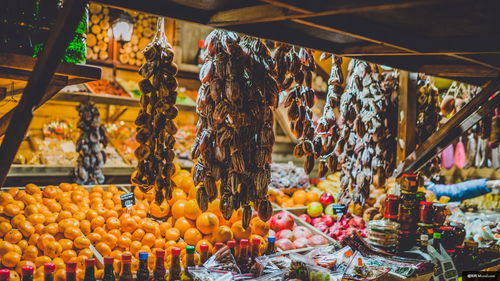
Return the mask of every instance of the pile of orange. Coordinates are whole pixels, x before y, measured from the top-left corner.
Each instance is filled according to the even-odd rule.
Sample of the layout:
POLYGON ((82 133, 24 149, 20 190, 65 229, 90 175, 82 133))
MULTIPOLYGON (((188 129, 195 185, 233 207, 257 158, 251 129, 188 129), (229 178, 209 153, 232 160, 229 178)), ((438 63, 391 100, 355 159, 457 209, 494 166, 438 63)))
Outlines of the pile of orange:
POLYGON ((270 201, 284 208, 303 207, 307 206, 308 203, 319 201, 319 196, 320 198, 321 193, 315 190, 305 190, 299 189, 294 191, 291 196, 287 195, 283 191, 276 189, 270 189, 268 193, 270 197, 270 201))
MULTIPOLYGON (((74 261, 78 262, 77 278, 82 280, 84 260, 94 255, 88 247, 92 244, 102 256, 113 256, 115 260, 115 270, 119 270, 121 254, 128 251, 133 255, 132 266, 135 271, 138 267, 138 252, 145 251, 150 253, 149 265, 152 269, 155 261, 153 252, 157 249, 165 249, 169 254, 172 246, 184 249, 188 245, 196 246, 198 253, 201 244, 207 244, 211 250, 215 243, 257 237, 261 237, 263 250, 267 247, 266 240, 270 225, 255 216, 247 230, 242 227, 242 211, 235 212, 230 220, 225 220, 219 210, 219 198, 212 202, 206 212, 202 212, 198 207, 196 200, 196 188, 188 171, 178 169, 172 178, 176 185, 172 199, 159 204, 154 201, 154 190, 144 193, 137 188, 133 189, 137 203, 129 210, 122 208, 120 198, 125 192, 112 185, 106 188, 95 186, 88 190, 81 186, 74 184, 63 183, 58 186, 47 186, 43 190, 32 184, 26 186, 24 190, 15 188, 0 194, 0 260, 3 267, 14 269, 12 279, 18 281, 21 268, 25 265, 30 264, 36 267, 35 281, 41 281, 43 277, 43 263, 52 262, 56 264, 56 281, 64 279, 65 262, 74 261)), ((102 270, 98 269, 96 274, 98 278, 102 276, 102 270)))

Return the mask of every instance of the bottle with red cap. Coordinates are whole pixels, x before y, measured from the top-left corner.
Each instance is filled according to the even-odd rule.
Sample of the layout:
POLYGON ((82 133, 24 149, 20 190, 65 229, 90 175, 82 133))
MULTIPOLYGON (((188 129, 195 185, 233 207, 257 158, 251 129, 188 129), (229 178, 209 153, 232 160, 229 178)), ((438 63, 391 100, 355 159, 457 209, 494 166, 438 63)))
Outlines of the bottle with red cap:
POLYGON ((220 249, 224 247, 224 244, 220 242, 219 242, 215 243, 215 244, 213 248, 212 253, 213 254, 217 253, 220 249))
POLYGON ((28 265, 23 267, 22 268, 22 281, 33 281, 34 266, 28 265))
POLYGON ((133 281, 133 276, 131 270, 131 262, 132 258, 131 254, 127 253, 125 253, 121 255, 122 261, 122 267, 119 278, 119 281, 133 281))
POLYGON ((9 281, 10 279, 10 270, 6 269, 0 269, 0 281, 9 281))
POLYGON ((232 240, 231 240, 227 242, 227 245, 230 250, 232 255, 236 258, 236 254, 235 250, 236 246, 236 241, 232 240))
POLYGON ((116 279, 113 266, 114 262, 114 258, 110 256, 106 256, 105 258, 104 256, 104 268, 103 281, 115 281, 116 279))
POLYGON ((66 281, 76 281, 76 273, 77 263, 75 262, 67 262, 66 265, 66 281))
POLYGON ((96 281, 95 274, 95 265, 96 261, 94 258, 90 258, 85 260, 85 272, 83 281, 96 281))
POLYGON ((246 239, 241 239, 240 242, 240 250, 239 255, 237 260, 237 264, 243 273, 248 273, 249 271, 249 256, 248 251, 249 241, 246 239))
POLYGON ((157 249, 155 253, 156 259, 155 263, 155 267, 151 281, 165 281, 166 274, 166 270, 164 265, 165 263, 165 251, 162 249, 157 249))
POLYGON ((201 253, 200 258, 201 265, 202 265, 208 260, 209 254, 209 246, 206 244, 202 244, 201 246, 200 244, 200 249, 201 253))
POLYGON ((171 264, 169 269, 167 281, 174 281, 179 280, 181 279, 181 275, 182 269, 180 263, 180 257, 181 249, 176 247, 172 247, 171 250, 171 264))
POLYGON ((251 255, 251 259, 252 263, 255 263, 255 259, 259 256, 259 249, 261 241, 261 239, 257 237, 254 237, 252 240, 251 255))
POLYGON ((44 266, 44 281, 54 281, 55 264, 53 263, 45 263, 44 266))

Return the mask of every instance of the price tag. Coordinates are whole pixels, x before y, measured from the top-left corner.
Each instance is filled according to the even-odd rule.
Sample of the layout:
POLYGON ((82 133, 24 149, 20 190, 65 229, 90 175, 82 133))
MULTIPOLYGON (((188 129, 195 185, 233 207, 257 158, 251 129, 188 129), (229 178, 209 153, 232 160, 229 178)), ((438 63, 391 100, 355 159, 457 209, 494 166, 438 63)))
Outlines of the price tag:
POLYGON ((131 208, 135 203, 135 197, 133 192, 129 193, 127 193, 120 196, 121 203, 123 208, 131 208))

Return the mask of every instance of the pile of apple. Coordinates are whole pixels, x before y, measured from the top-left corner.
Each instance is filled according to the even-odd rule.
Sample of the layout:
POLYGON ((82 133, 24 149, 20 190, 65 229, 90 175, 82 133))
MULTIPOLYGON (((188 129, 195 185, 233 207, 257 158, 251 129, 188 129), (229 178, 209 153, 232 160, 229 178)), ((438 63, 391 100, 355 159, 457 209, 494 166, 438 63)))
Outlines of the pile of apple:
POLYGON ((283 251, 298 249, 307 247, 311 247, 328 244, 328 240, 321 235, 315 235, 306 227, 297 225, 289 212, 281 211, 271 217, 269 222, 271 230, 270 229, 269 235, 274 235, 276 238, 276 246, 283 251))
POLYGON ((336 214, 334 209, 335 199, 333 195, 329 193, 323 193, 320 197, 319 202, 312 202, 307 205, 307 214, 300 215, 299 218, 311 224, 316 228, 334 239, 338 241, 342 241, 346 235, 351 235, 356 233, 366 238, 366 225, 364 219, 361 217, 352 215, 351 213, 347 212, 340 217, 336 214))

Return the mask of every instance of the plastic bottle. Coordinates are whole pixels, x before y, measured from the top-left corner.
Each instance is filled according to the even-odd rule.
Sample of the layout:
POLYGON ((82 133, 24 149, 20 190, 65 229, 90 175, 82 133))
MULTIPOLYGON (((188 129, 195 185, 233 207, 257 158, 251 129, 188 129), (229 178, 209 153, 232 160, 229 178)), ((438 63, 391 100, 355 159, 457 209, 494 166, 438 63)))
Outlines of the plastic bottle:
POLYGON ((148 253, 146 252, 140 252, 139 255, 139 268, 137 272, 137 281, 145 281, 149 280, 149 276, 150 274, 148 266, 148 253))
POLYGON ((276 253, 275 244, 276 238, 273 236, 268 236, 268 244, 267 248, 265 252, 265 255, 271 255, 275 253, 276 253))
POLYGON ((133 276, 131 270, 131 261, 132 257, 131 254, 127 253, 125 253, 121 255, 122 261, 122 267, 118 281, 133 281, 133 276))
POLYGON ((171 281, 173 281, 180 280, 182 271, 180 263, 180 255, 181 251, 180 248, 174 247, 171 250, 171 264, 169 270, 168 279, 166 280, 171 281))
POLYGON ((83 281, 96 281, 95 274, 95 264, 96 260, 94 258, 90 258, 85 260, 85 273, 83 281))
POLYGON ((54 281, 55 264, 51 263, 45 263, 44 266, 44 281, 54 281))
POLYGON ((152 276, 151 280, 156 281, 165 281, 166 271, 165 266, 164 268, 165 260, 165 251, 162 249, 157 249, 155 253, 156 256, 155 269, 152 276))
POLYGON ((75 262, 67 262, 66 265, 66 281, 76 281, 76 273, 77 263, 75 262))
POLYGON ((0 281, 9 281, 10 279, 10 270, 8 269, 0 269, 0 281))
POLYGON ((114 264, 114 259, 115 258, 107 256, 109 257, 104 257, 104 268, 103 281, 115 281, 116 279, 114 271, 113 262, 114 264))
POLYGON ((34 266, 28 265, 23 267, 22 268, 22 281, 33 281, 34 266))
POLYGON ((208 260, 209 254, 209 249, 208 245, 204 244, 202 244, 201 246, 200 244, 201 258, 201 265, 202 265, 208 260))

